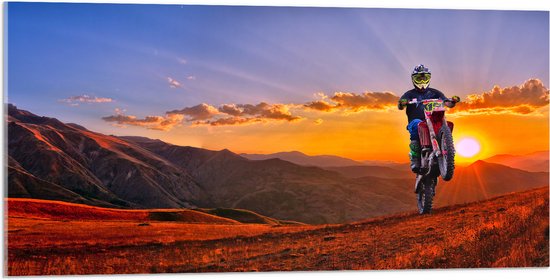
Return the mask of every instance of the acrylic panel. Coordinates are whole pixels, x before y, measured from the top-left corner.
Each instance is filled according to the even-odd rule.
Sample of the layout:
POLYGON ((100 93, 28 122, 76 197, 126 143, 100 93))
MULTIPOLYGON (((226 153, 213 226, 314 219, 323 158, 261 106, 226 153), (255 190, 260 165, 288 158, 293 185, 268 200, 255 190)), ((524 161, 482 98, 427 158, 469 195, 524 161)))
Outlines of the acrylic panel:
POLYGON ((14 275, 130 274, 208 272, 428 269, 445 268, 548 267, 548 179, 549 11, 474 10, 129 4, 9 3, 5 6, 7 173, 5 229, 5 274, 14 275))

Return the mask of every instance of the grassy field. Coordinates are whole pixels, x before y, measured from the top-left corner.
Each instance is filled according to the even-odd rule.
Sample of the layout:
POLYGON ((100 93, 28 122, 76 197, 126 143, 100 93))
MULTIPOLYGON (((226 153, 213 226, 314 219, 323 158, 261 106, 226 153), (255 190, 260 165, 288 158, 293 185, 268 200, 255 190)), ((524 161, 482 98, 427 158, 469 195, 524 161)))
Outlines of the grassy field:
POLYGON ((113 211, 100 208, 80 209, 83 214, 77 215, 74 208, 64 216, 64 211, 24 210, 37 208, 32 200, 8 200, 8 275, 104 274, 221 271, 328 270, 439 268, 500 267, 543 267, 549 265, 548 241, 548 187, 525 192, 512 194, 481 202, 435 209, 433 214, 424 216, 408 213, 347 224, 314 226, 298 225, 243 224, 235 221, 220 220, 208 216, 162 221, 142 210, 126 212, 122 215, 113 214, 107 218, 100 211, 113 211))

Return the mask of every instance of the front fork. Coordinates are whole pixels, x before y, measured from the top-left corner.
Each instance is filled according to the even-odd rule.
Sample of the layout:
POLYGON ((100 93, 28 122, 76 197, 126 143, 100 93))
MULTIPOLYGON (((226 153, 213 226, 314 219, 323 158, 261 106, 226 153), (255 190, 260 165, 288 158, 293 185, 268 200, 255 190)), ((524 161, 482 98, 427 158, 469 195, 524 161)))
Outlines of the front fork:
MULTIPOLYGON (((442 154, 441 150, 439 146, 430 116, 425 112, 425 118, 427 126, 429 131, 431 144, 432 144, 432 149, 428 148, 423 148, 421 152, 421 170, 427 170, 426 174, 430 174, 434 159, 438 157, 442 154)), ((446 119, 444 115, 442 118, 442 126, 446 124, 446 119)))
MULTIPOLYGON (((432 145, 432 149, 435 153, 436 158, 437 157, 441 155, 441 151, 439 145, 437 141, 436 136, 431 119, 427 116, 426 117, 426 123, 429 131, 431 143, 432 145)), ((443 121, 442 125, 445 125, 446 121, 445 117, 443 117, 442 120, 443 121)))

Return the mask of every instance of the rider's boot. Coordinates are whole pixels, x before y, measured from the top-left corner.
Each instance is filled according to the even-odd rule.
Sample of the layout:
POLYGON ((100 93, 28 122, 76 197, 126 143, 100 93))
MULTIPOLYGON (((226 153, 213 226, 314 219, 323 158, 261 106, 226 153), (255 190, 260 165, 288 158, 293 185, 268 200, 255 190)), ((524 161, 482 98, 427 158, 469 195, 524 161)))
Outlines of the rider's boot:
POLYGON ((409 155, 411 162, 410 164, 412 172, 417 173, 420 171, 421 164, 420 161, 420 155, 421 149, 420 144, 418 140, 411 140, 409 147, 410 147, 410 151, 409 155))

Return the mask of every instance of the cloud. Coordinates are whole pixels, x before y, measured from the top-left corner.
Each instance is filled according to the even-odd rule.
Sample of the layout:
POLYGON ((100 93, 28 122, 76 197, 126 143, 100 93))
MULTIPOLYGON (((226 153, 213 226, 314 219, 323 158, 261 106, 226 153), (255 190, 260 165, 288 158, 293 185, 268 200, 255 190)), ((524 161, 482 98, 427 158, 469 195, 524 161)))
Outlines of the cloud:
POLYGON ((190 75, 185 78, 188 80, 196 80, 196 77, 194 75, 190 75))
POLYGON ((547 105, 549 101, 549 91, 539 79, 529 79, 521 85, 517 86, 502 88, 495 86, 491 91, 480 94, 474 94, 468 95, 464 101, 456 105, 449 113, 454 113, 458 115, 487 114, 511 114, 524 115, 533 113, 538 109, 547 105))
POLYGON ((205 120, 209 119, 220 113, 215 107, 214 107, 205 103, 203 103, 192 107, 187 107, 180 110, 174 110, 166 112, 167 115, 176 114, 188 116, 190 121, 205 120))
POLYGON ((177 61, 181 64, 187 64, 187 60, 183 58, 178 58, 177 61))
POLYGON ((168 81, 170 87, 173 88, 181 88, 182 86, 182 84, 178 81, 170 77, 167 77, 167 81, 168 81))
MULTIPOLYGON (((262 102, 256 105, 252 104, 224 104, 219 107, 218 110, 221 113, 232 116, 237 117, 244 117, 248 119, 257 119, 264 120, 268 119, 273 120, 279 120, 294 121, 302 119, 302 117, 293 115, 290 111, 290 105, 284 104, 269 104, 265 102, 262 102)), ((242 121, 243 119, 239 119, 242 121)))
POLYGON ((85 95, 73 96, 69 97, 65 99, 60 99, 59 102, 67 103, 68 104, 72 106, 78 106, 79 104, 86 103, 88 104, 93 103, 106 103, 113 102, 112 98, 101 97, 91 96, 84 94, 85 95))
POLYGON ((173 114, 168 114, 165 116, 147 116, 141 119, 131 115, 125 115, 119 110, 115 110, 115 115, 104 117, 102 119, 107 122, 112 122, 119 125, 127 125, 143 127, 154 130, 169 131, 175 126, 181 123, 183 119, 183 115, 173 114))
POLYGON ((175 114, 185 116, 187 121, 193 122, 193 125, 209 125, 213 126, 232 125, 239 125, 257 123, 261 122, 264 123, 270 121, 286 121, 291 122, 303 119, 302 117, 293 115, 289 110, 292 105, 282 104, 269 104, 265 102, 257 104, 224 104, 216 108, 214 106, 204 103, 195 106, 166 112, 167 115, 173 115, 175 114))
POLYGON ((260 117, 269 119, 282 120, 293 121, 301 119, 301 117, 292 115, 289 110, 289 105, 283 104, 270 104, 263 102, 256 105, 248 104, 240 104, 235 106, 242 109, 242 115, 246 115, 260 117))
POLYGON ((398 100, 399 97, 389 92, 367 92, 360 94, 345 92, 337 92, 330 98, 323 94, 318 95, 323 99, 321 100, 315 101, 304 104, 303 107, 307 109, 328 112, 342 109, 348 112, 359 112, 369 110, 385 110, 390 108, 394 108, 398 100), (326 101, 327 98, 330 101, 326 101))
POLYGON ((323 119, 316 119, 314 122, 315 125, 321 125, 323 123, 323 119))

